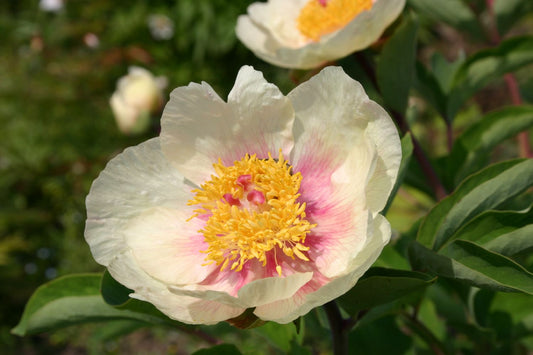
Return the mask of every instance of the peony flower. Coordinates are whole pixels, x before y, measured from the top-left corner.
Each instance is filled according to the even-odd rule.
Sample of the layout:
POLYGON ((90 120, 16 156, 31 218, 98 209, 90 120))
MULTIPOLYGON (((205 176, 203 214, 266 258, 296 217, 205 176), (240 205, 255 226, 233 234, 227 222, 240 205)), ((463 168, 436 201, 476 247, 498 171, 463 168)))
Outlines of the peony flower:
POLYGON ((329 67, 285 96, 251 67, 245 66, 239 72, 234 86, 225 103, 206 82, 174 89, 163 113, 161 135, 124 151, 110 162, 93 184, 87 199, 86 239, 97 262, 105 266, 116 280, 134 291, 131 297, 149 302, 171 318, 186 323, 211 324, 237 317, 251 307, 257 317, 264 320, 287 323, 348 291, 376 259, 391 236, 390 225, 379 212, 384 206, 395 181, 401 157, 400 141, 395 126, 385 111, 367 97, 361 85, 346 75, 341 68, 329 67))
POLYGON ((126 134, 137 134, 143 132, 148 127, 150 120, 150 114, 158 110, 162 105, 162 91, 166 86, 166 78, 162 77, 155 77, 147 70, 143 68, 133 66, 129 68, 128 75, 120 78, 117 84, 117 89, 113 94, 110 100, 110 104, 118 126, 119 130, 126 134))
POLYGON ((64 6, 63 0, 40 0, 39 5, 39 6, 42 11, 49 12, 58 12, 62 10, 64 6))
POLYGON ((317 67, 327 62, 341 58, 353 52, 366 48, 378 39, 386 28, 399 16, 405 4, 405 0, 269 0, 265 3, 253 3, 248 8, 248 15, 241 15, 236 26, 237 37, 258 57, 272 64, 285 68, 306 69, 317 67))

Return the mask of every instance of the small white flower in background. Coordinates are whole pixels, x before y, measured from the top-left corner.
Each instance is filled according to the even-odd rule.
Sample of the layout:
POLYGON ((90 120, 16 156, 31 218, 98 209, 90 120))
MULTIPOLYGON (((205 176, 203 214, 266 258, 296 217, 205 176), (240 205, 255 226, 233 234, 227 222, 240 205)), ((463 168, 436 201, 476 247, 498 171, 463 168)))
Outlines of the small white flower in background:
POLYGON ((330 61, 344 57, 353 52, 364 49, 376 41, 387 27, 399 16, 405 4, 405 0, 269 0, 265 3, 259 2, 251 4, 248 8, 248 15, 240 15, 236 28, 237 37, 258 57, 272 64, 285 68, 306 69, 314 68, 330 61))
POLYGON ((174 33, 174 24, 172 20, 168 16, 160 14, 155 14, 149 16, 147 21, 148 27, 153 38, 157 40, 167 40, 173 37, 174 33))
POLYGON ((39 5, 39 6, 42 11, 51 12, 58 12, 62 9, 64 5, 63 0, 40 0, 39 5))
POLYGON ((337 67, 328 67, 284 96, 275 85, 268 83, 261 73, 246 65, 240 71, 226 103, 206 82, 174 89, 163 113, 161 135, 124 151, 110 162, 93 184, 87 199, 87 217, 85 237, 97 262, 105 266, 116 280, 134 291, 131 297, 150 302, 169 317, 186 323, 211 324, 237 317, 250 307, 259 319, 287 323, 348 291, 374 262, 391 237, 390 225, 379 212, 385 205, 396 178, 401 158, 400 140, 395 126, 385 110, 367 97, 362 86, 337 67))
POLYGON ((96 35, 93 33, 89 32, 85 34, 83 40, 86 46, 92 49, 95 49, 99 47, 100 41, 97 35, 96 35))
POLYGON ((155 112, 161 107, 163 98, 162 90, 167 86, 167 80, 163 77, 154 77, 148 70, 138 67, 130 67, 128 74, 118 80, 117 87, 110 100, 110 104, 120 131, 126 134, 137 134, 146 130, 150 122, 150 115, 155 112))

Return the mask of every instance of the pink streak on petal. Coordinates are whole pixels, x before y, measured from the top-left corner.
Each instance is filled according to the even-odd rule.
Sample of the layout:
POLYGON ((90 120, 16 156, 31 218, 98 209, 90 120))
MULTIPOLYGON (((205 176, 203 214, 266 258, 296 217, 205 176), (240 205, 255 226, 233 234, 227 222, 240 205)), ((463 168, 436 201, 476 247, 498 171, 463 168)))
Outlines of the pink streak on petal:
POLYGON ((324 7, 327 5, 327 0, 318 0, 318 1, 320 4, 321 5, 324 7))
POLYGON ((249 192, 247 196, 247 200, 256 205, 261 205, 265 203, 265 198, 264 194, 260 191, 256 190, 252 190, 254 191, 249 192))

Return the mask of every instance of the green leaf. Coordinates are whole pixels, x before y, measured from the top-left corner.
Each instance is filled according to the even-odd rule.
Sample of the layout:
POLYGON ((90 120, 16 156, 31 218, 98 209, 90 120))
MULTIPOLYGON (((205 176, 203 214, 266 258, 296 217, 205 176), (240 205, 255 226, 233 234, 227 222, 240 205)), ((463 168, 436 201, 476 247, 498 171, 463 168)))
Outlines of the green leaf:
POLYGON ((444 22, 460 30, 478 38, 483 38, 483 32, 475 15, 469 7, 462 0, 448 0, 444 1, 426 0, 408 0, 408 4, 414 8, 418 14, 423 15, 440 22, 444 22))
POLYGON ((431 210, 422 223, 416 239, 424 246, 438 250, 448 241, 459 228, 477 215, 487 210, 492 209, 524 191, 533 184, 533 159, 523 160, 519 159, 492 165, 467 179, 458 188, 453 194, 444 199, 431 210))
POLYGON ((128 296, 134 291, 127 288, 115 280, 106 269, 101 279, 101 293, 103 298, 106 303, 112 306, 117 307, 122 306, 132 299, 128 296))
POLYGON ((300 342, 302 337, 298 335, 296 331, 296 327, 293 323, 283 324, 269 322, 264 325, 260 327, 254 329, 253 331, 259 334, 267 339, 275 346, 281 350, 285 353, 289 352, 291 348, 291 344, 295 339, 297 342, 300 342))
POLYGON ((401 140, 402 157, 399 169, 397 178, 386 205, 382 212, 385 216, 387 212, 394 199, 395 196, 405 177, 409 163, 411 159, 413 148, 412 139, 410 133, 406 133, 401 140))
POLYGON ((425 65, 417 61, 416 66, 416 77, 414 83, 414 88, 443 118, 446 117, 446 105, 447 99, 437 79, 431 71, 424 66, 425 65))
POLYGON ((517 0, 501 0, 494 2, 494 12, 496 16, 498 24, 498 30, 501 36, 505 35, 509 29, 519 22, 520 19, 524 16, 530 14, 530 11, 533 10, 533 2, 529 1, 517 0))
POLYGON ((485 166, 489 160, 492 149, 501 142, 533 126, 533 106, 525 106, 517 106, 507 107, 491 113, 482 118, 482 120, 469 127, 455 142, 447 163, 449 171, 453 173, 454 187, 467 176, 485 166))
POLYGON ((166 317, 156 316, 148 312, 153 306, 140 300, 134 308, 145 312, 129 310, 119 310, 105 303, 100 293, 101 274, 76 274, 61 277, 39 287, 31 297, 27 304, 19 324, 11 331, 17 335, 24 335, 53 330, 76 324, 99 321, 124 320, 136 320, 151 324, 181 325, 180 323, 172 321, 166 317))
POLYGON ((441 89, 444 94, 449 94, 452 88, 453 79, 456 73, 463 63, 464 61, 464 57, 462 54, 455 62, 449 62, 441 53, 437 52, 431 57, 431 66, 434 76, 438 83, 441 89))
POLYGON ((417 20, 410 16, 406 16, 403 22, 384 46, 377 65, 376 71, 378 84, 386 105, 395 111, 402 114, 406 111, 409 93, 414 76, 415 64, 416 40, 417 36, 418 24, 417 20))
POLYGON ((376 306, 391 302, 415 291, 420 290, 432 284, 437 279, 422 273, 410 271, 379 268, 371 268, 357 283, 352 289, 338 299, 338 301, 342 308, 352 315, 355 315, 358 311, 372 308, 376 306))
POLYGON ((480 51, 468 58, 455 75, 447 107, 447 120, 451 122, 463 104, 467 100, 480 89, 504 74, 518 69, 523 66, 533 62, 533 37, 529 36, 515 37, 502 42, 498 47, 480 51))
POLYGON ((210 348, 207 348, 199 350, 193 353, 193 355, 241 355, 241 353, 235 345, 231 344, 220 344, 222 345, 217 345, 210 348))
POLYGON ((533 248, 533 237, 533 206, 523 211, 488 211, 480 215, 467 224, 451 237, 450 240, 459 239, 473 241, 487 249, 500 254, 510 257, 528 252, 533 248))
POLYGON ((409 258, 415 268, 419 269, 428 270, 440 276, 462 281, 472 286, 507 292, 521 292, 533 295, 533 275, 521 266, 505 256, 487 250, 469 241, 456 240, 443 251, 444 255, 438 254, 416 242, 411 243, 409 250, 409 258))

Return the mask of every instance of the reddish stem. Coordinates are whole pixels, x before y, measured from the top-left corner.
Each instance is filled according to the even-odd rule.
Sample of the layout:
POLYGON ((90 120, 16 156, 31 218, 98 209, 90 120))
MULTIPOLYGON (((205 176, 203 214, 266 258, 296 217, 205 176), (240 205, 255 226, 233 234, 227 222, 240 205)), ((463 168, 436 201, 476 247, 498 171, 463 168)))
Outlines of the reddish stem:
MULTIPOLYGON (((518 84, 516 78, 512 73, 504 74, 504 78, 512 103, 517 106, 522 104, 522 100, 518 84)), ((501 44, 501 37, 498 30, 496 18, 494 11, 494 0, 486 0, 486 4, 492 24, 491 28, 489 30, 490 40, 496 45, 501 44)), ((517 137, 519 148, 520 156, 526 158, 533 158, 533 151, 530 144, 528 131, 525 131, 518 134, 517 137)))

